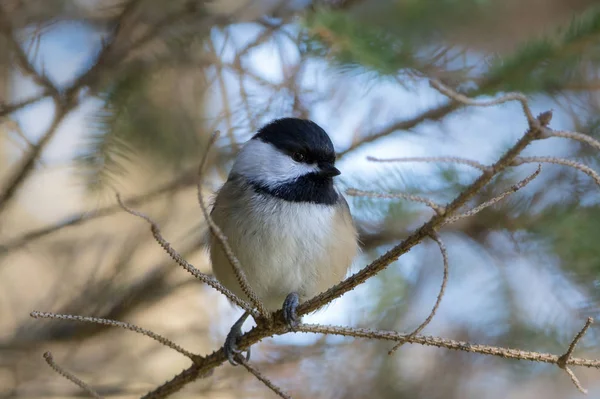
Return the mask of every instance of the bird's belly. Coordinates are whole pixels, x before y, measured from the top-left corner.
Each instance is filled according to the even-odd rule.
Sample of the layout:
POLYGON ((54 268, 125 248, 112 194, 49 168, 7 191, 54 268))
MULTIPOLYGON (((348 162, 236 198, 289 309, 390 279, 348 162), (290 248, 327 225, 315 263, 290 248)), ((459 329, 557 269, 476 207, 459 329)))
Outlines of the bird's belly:
MULTIPOLYGON (((332 235, 332 221, 334 217, 335 208, 311 204, 285 203, 274 206, 269 209, 253 209, 254 213, 235 221, 230 218, 224 220, 221 227, 240 262, 250 285, 269 310, 279 309, 287 295, 292 292, 298 293, 301 300, 307 299, 325 290, 342 279, 355 253, 350 253, 340 257, 339 252, 344 251, 343 244, 332 235)), ((233 275, 231 266, 218 245, 212 247, 213 268, 216 276, 224 285, 235 293, 244 297, 242 291, 233 275)))

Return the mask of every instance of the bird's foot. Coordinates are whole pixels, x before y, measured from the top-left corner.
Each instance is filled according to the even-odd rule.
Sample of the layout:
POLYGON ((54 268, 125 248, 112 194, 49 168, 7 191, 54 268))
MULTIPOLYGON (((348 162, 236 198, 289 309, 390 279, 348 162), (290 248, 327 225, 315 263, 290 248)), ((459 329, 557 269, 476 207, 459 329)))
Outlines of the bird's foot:
MULTIPOLYGON (((238 349, 237 345, 238 341, 242 335, 241 327, 249 315, 246 311, 236 322, 232 327, 226 338, 224 346, 224 351, 226 356, 228 360, 233 366, 237 366, 239 364, 236 360, 236 357, 241 355, 242 351, 238 349)), ((248 348, 246 352, 246 361, 250 360, 250 348, 248 348)))
POLYGON ((299 296, 296 292, 291 292, 286 298, 283 304, 283 316, 286 323, 289 328, 294 331, 300 323, 300 319, 297 314, 297 308, 299 304, 299 296))

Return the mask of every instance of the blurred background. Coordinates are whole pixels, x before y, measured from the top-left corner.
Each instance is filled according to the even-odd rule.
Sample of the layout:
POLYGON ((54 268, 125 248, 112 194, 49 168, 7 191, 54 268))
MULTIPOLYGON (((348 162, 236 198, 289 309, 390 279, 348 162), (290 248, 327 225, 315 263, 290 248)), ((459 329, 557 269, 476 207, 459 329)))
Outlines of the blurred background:
MULTIPOLYGON (((207 354, 219 348, 240 311, 174 264, 153 240, 147 224, 116 207, 115 191, 158 221, 166 238, 195 266, 210 274, 210 264, 203 248, 205 225, 195 196, 196 170, 210 134, 217 128, 223 133, 210 155, 205 194, 210 196, 224 181, 238 147, 270 119, 292 115, 314 120, 330 134, 338 151, 341 188, 420 194, 443 204, 453 198, 479 174, 469 166, 431 163, 372 163, 366 157, 462 156, 490 164, 525 132, 527 123, 517 103, 478 109, 457 107, 429 86, 427 76, 481 99, 514 89, 529 95, 534 113, 554 109, 551 128, 576 130, 600 139, 600 10, 592 0, 333 0, 329 1, 141 0, 0 0, 0 398, 76 397, 84 393, 48 368, 41 356, 51 349, 56 361, 108 397, 139 397, 189 366, 189 360, 151 340, 127 331, 63 321, 30 319, 32 309, 129 321, 158 332, 196 353, 207 354)), ((600 298, 600 189, 582 172, 562 166, 544 164, 541 175, 523 190, 472 218, 445 227, 440 233, 449 250, 451 272, 446 296, 426 334, 486 344, 561 354, 589 315, 597 318, 600 298)), ((295 398, 575 398, 581 395, 557 366, 514 361, 407 344, 390 357, 391 343, 301 334, 263 340, 253 348, 253 363, 295 398)), ((304 321, 406 331, 414 329, 432 308, 442 276, 441 256, 434 242, 425 241, 376 277, 304 321)), ((354 272, 404 238, 432 214, 428 207, 400 200, 348 197, 363 242, 363 254, 355 261, 354 272)), ((265 398, 275 396, 242 368, 224 365, 209 378, 191 383, 176 397, 265 398)), ((523 154, 568 157, 599 170, 599 152, 561 137, 534 142, 523 154)), ((500 175, 472 203, 488 200, 536 169, 536 164, 525 164, 500 175)), ((575 356, 598 358, 599 328, 593 326, 576 350, 575 356)), ((592 397, 600 397, 600 373, 596 370, 574 370, 592 397)))

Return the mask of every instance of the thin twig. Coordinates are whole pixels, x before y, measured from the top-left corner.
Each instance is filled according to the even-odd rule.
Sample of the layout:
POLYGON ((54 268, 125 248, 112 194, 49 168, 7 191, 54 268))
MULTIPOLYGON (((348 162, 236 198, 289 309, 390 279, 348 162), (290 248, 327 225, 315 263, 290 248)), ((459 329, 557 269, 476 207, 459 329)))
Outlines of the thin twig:
POLYGON ((148 330, 129 323, 109 319, 65 314, 59 314, 48 312, 33 311, 29 314, 32 318, 41 319, 52 319, 72 321, 104 325, 122 328, 128 330, 141 334, 153 339, 162 344, 176 351, 193 360, 197 359, 200 357, 188 351, 166 338, 160 335, 148 330))
POLYGON ((527 97, 521 93, 513 92, 515 93, 510 93, 495 99, 486 101, 480 100, 475 100, 470 98, 451 89, 436 79, 430 79, 430 85, 444 95, 465 105, 481 107, 488 107, 512 101, 517 101, 520 103, 529 124, 535 123, 536 119, 533 115, 527 101, 527 97))
MULTIPOLYGON (((118 203, 100 208, 96 210, 72 214, 55 224, 27 232, 18 237, 11 240, 5 244, 0 244, 0 253, 20 248, 24 245, 51 234, 66 228, 79 225, 99 218, 111 215, 123 209, 118 203)), ((163 194, 188 187, 196 182, 189 177, 196 174, 196 170, 185 172, 174 180, 140 195, 133 196, 123 201, 131 206, 137 206, 145 203, 163 194)))
POLYGON ((549 163, 567 166, 577 169, 581 171, 591 177, 599 187, 600 185, 600 175, 591 168, 581 163, 571 160, 562 158, 546 156, 532 156, 530 157, 516 157, 513 162, 513 166, 517 166, 526 163, 549 163))
POLYGON ((199 168, 198 177, 198 187, 197 194, 199 204, 212 233, 216 237, 220 244, 230 263, 238 283, 246 296, 258 311, 260 315, 264 317, 268 320, 270 319, 270 314, 266 309, 248 282, 240 262, 229 245, 227 238, 221 230, 216 224, 212 218, 205 205, 202 193, 202 185, 205 166, 209 151, 219 135, 217 130, 212 136, 203 155, 199 168))
POLYGON ((470 210, 464 213, 454 216, 447 218, 445 222, 443 223, 444 225, 453 223, 461 219, 472 216, 478 213, 484 209, 500 201, 506 197, 516 192, 527 185, 534 179, 538 176, 541 171, 541 165, 539 165, 535 172, 511 187, 510 189, 470 210))
POLYGON ((93 397, 97 399, 101 399, 104 398, 96 392, 88 385, 84 382, 71 373, 67 371, 54 362, 51 352, 46 351, 43 356, 47 364, 57 373, 78 386, 88 394, 93 397))
POLYGON ((543 137, 545 138, 556 137, 560 137, 574 140, 579 141, 585 143, 598 150, 600 150, 600 141, 599 141, 588 135, 576 132, 564 131, 557 131, 547 128, 543 129, 543 137))
POLYGON ((33 171, 37 160, 47 145, 55 135, 60 124, 67 115, 71 108, 63 108, 57 101, 56 103, 55 115, 51 124, 41 138, 24 156, 21 160, 11 176, 7 179, 7 183, 0 189, 0 214, 4 211, 7 205, 17 192, 22 185, 33 171))
POLYGON ((574 373, 568 366, 568 361, 572 358, 572 354, 575 348, 578 343, 583 337, 593 322, 593 318, 589 317, 582 328, 575 336, 571 342, 568 348, 566 353, 560 357, 557 364, 560 368, 564 369, 571 379, 574 384, 581 393, 587 394, 587 390, 583 388, 583 387, 574 373))
POLYGON ((143 219, 150 224, 153 236, 158 243, 173 260, 196 278, 210 286, 223 294, 234 303, 243 309, 256 315, 256 312, 252 309, 248 303, 223 286, 213 277, 201 272, 182 257, 163 237, 158 226, 153 220, 143 213, 133 210, 126 206, 122 201, 119 194, 117 194, 117 199, 119 204, 126 212, 143 219))
MULTIPOLYGON (((439 292, 435 303, 430 313, 423 323, 422 323, 406 337, 411 338, 418 334, 431 322, 437 311, 440 305, 445 292, 449 275, 449 262, 447 250, 445 245, 437 233, 431 233, 431 238, 436 242, 442 255, 443 263, 443 277, 439 292)), ((390 355, 400 348, 408 340, 402 340, 396 344, 388 353, 390 355)))
POLYGON ((345 191, 350 196, 366 197, 375 198, 384 198, 395 199, 400 198, 415 202, 417 202, 425 204, 435 211, 436 213, 441 214, 444 212, 444 207, 438 204, 427 198, 415 195, 404 193, 381 193, 369 191, 365 191, 352 188, 345 191))
POLYGON ((248 372, 252 374, 260 381, 271 390, 280 397, 284 399, 291 399, 291 397, 260 372, 260 371, 249 364, 243 356, 239 355, 235 359, 244 366, 248 372))
POLYGON ((382 163, 393 162, 414 162, 437 163, 453 163, 467 165, 485 172, 488 168, 488 167, 476 161, 464 158, 456 157, 405 157, 384 159, 368 156, 367 159, 369 161, 382 163))

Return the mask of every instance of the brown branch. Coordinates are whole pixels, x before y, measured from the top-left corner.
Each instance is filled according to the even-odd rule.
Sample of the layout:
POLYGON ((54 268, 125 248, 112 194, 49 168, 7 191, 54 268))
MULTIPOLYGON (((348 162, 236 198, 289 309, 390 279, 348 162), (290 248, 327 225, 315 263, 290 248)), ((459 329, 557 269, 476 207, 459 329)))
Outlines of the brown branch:
POLYGON ((141 212, 135 211, 125 205, 121 200, 120 196, 117 193, 117 199, 120 205, 126 212, 143 219, 150 224, 153 236, 158 243, 173 260, 196 278, 220 292, 237 305, 243 309, 249 312, 254 316, 257 316, 256 312, 253 310, 247 302, 238 297, 232 292, 223 286, 213 277, 201 272, 182 257, 163 237, 157 224, 150 218, 141 212))
MULTIPOLYGON (((119 204, 114 204, 91 211, 76 213, 69 216, 57 223, 49 226, 27 232, 18 237, 11 240, 4 244, 0 244, 0 253, 17 249, 29 243, 66 228, 79 225, 96 219, 114 214, 122 209, 119 204)), ((190 176, 196 176, 196 169, 192 171, 186 171, 179 177, 157 188, 140 195, 133 196, 123 200, 131 206, 138 206, 154 199, 163 194, 188 187, 196 183, 190 176)))
POLYGON ((336 157, 340 158, 362 146, 380 139, 389 135, 399 130, 408 130, 413 128, 423 122, 430 120, 440 120, 452 112, 461 107, 461 104, 456 102, 452 102, 424 112, 416 117, 392 123, 378 131, 361 138, 353 143, 345 150, 338 153, 336 157))
POLYGON ((559 358, 559 362, 557 364, 560 368, 564 369, 580 392, 587 395, 587 390, 583 388, 581 384, 578 379, 573 372, 568 366, 568 361, 572 358, 572 354, 575 348, 578 343, 583 337, 593 322, 593 318, 589 317, 586 322, 582 329, 576 334, 569 346, 566 353, 559 358))
POLYGON ((51 95, 49 92, 45 91, 42 94, 35 96, 29 98, 15 103, 9 104, 0 104, 0 119, 15 112, 30 105, 35 103, 51 95))
POLYGON ((176 351, 193 360, 198 359, 198 356, 188 351, 166 338, 160 335, 148 330, 129 323, 113 320, 101 318, 66 314, 60 314, 45 312, 34 311, 30 313, 30 317, 37 319, 52 319, 82 322, 117 327, 132 331, 146 336, 153 339, 162 344, 176 351))
POLYGON ((291 397, 287 394, 259 371, 259 370, 250 365, 243 356, 239 355, 235 359, 246 368, 246 370, 252 374, 260 381, 271 390, 280 397, 284 399, 291 399, 291 397))
POLYGON ((57 132, 58 127, 70 110, 61 106, 56 102, 55 114, 51 124, 38 142, 32 147, 29 150, 20 161, 19 164, 2 188, 0 188, 0 214, 4 211, 9 202, 14 196, 22 185, 33 171, 35 165, 37 160, 47 145, 57 132))
MULTIPOLYGON (((558 365, 561 357, 556 355, 539 352, 477 344, 432 336, 417 335, 409 338, 409 334, 403 334, 393 331, 373 330, 369 329, 319 325, 301 324, 296 331, 300 332, 315 333, 352 337, 396 341, 406 340, 409 343, 474 353, 510 359, 521 360, 554 364, 558 365)), ((566 365, 600 369, 600 359, 588 359, 571 357, 566 361, 566 365)))
MULTIPOLYGON (((437 233, 432 233, 431 237, 437 244, 442 255, 443 263, 443 277, 439 293, 435 303, 430 313, 423 323, 422 323, 406 337, 411 338, 418 334, 431 322, 437 311, 441 303, 446 288, 449 275, 449 262, 447 250, 445 245, 437 233)), ((390 355, 401 347, 408 340, 402 340, 392 348, 388 353, 390 355)))
POLYGON ((508 150, 498 161, 489 167, 469 186, 450 203, 446 207, 445 213, 441 215, 435 215, 427 222, 402 242, 361 270, 330 289, 300 305, 298 309, 299 315, 310 313, 346 293, 383 270, 389 265, 416 245, 442 225, 447 218, 451 216, 474 196, 498 174, 511 165, 513 161, 531 142, 539 137, 541 125, 537 120, 513 147, 508 150))
POLYGON ((202 190, 202 185, 205 166, 209 151, 219 135, 217 130, 212 136, 205 150, 199 167, 198 176, 198 184, 197 195, 199 204, 212 233, 217 239, 228 259, 239 285, 246 296, 257 310, 259 314, 267 320, 270 320, 270 314, 266 309, 260 299, 249 284, 240 262, 229 245, 228 240, 220 228, 216 225, 207 209, 203 199, 202 190))
POLYGON ((91 387, 71 373, 65 370, 57 364, 54 361, 52 354, 48 351, 49 352, 45 352, 43 356, 47 364, 57 373, 78 386, 91 396, 97 399, 101 399, 104 398, 94 391, 91 387))

